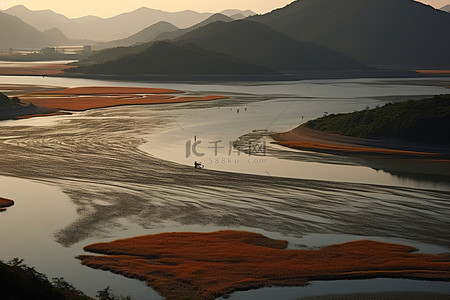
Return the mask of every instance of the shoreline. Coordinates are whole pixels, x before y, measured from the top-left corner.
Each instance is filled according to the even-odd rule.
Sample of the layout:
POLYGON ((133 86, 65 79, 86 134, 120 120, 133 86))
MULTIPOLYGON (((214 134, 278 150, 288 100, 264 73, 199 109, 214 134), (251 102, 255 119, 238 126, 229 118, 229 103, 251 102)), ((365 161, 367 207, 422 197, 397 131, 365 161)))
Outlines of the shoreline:
POLYGON ((439 70, 428 70, 419 72, 418 70, 385 70, 381 69, 372 71, 362 71, 358 70, 352 71, 308 71, 288 72, 277 75, 186 75, 158 75, 151 74, 129 75, 90 74, 63 72, 59 74, 50 75, 56 77, 114 80, 121 81, 138 80, 144 82, 158 82, 162 81, 177 82, 214 82, 221 81, 225 82, 256 81, 268 82, 277 81, 290 81, 309 80, 322 79, 327 80, 338 79, 377 78, 381 79, 400 78, 433 78, 435 77, 450 78, 450 73, 439 70))
POLYGON ((272 135, 277 144, 291 148, 297 149, 337 154, 368 155, 383 155, 410 158, 433 159, 441 159, 445 160, 450 159, 450 148, 445 145, 422 144, 397 141, 376 140, 347 136, 311 129, 303 125, 301 125, 287 132, 279 133, 272 135))
POLYGON ((82 111, 111 107, 134 105, 143 105, 208 101, 228 99, 228 97, 220 95, 182 95, 183 91, 169 89, 159 88, 121 87, 113 87, 98 86, 94 87, 78 87, 47 91, 48 90, 30 92, 20 95, 20 100, 25 104, 19 107, 4 110, 0 116, 0 120, 17 119, 26 119, 34 117, 40 117, 71 114, 69 112, 82 111))

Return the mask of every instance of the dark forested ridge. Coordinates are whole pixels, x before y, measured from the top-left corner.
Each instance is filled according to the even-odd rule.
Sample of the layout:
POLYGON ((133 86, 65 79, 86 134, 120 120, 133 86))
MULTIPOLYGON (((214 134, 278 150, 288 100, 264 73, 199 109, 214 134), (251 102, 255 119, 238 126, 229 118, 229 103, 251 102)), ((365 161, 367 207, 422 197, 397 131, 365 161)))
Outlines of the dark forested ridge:
POLYGON ((450 28, 450 14, 413 0, 298 0, 285 7, 261 16, 250 17, 250 19, 268 25, 281 32, 301 41, 309 41, 344 54, 369 65, 402 67, 407 68, 433 68, 445 66, 450 66, 450 40, 448 36, 450 28))
POLYGON ((208 51, 191 44, 183 45, 178 45, 164 41, 149 44, 143 51, 132 54, 125 55, 113 60, 89 66, 73 69, 73 72, 83 72, 89 74, 137 75, 206 75, 210 74, 231 75, 267 75, 278 74, 271 70, 244 62, 232 57, 208 51))
POLYGON ((385 140, 389 139, 419 142, 450 144, 450 136, 447 131, 450 125, 450 95, 440 95, 435 97, 419 100, 410 100, 402 102, 393 103, 389 103, 381 107, 345 114, 333 114, 307 122, 304 126, 314 129, 326 131, 342 135, 385 140))

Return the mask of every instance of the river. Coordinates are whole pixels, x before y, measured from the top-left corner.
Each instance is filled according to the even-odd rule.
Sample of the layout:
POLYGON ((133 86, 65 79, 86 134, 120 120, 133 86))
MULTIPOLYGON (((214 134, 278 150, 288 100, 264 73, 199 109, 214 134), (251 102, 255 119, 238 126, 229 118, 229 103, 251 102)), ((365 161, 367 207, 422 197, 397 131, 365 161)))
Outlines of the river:
MULTIPOLYGON (((235 229, 259 232, 271 237, 288 239, 291 248, 314 247, 361 238, 398 242, 413 245, 425 252, 438 253, 449 251, 450 205, 450 182, 448 178, 389 172, 363 165, 356 160, 336 156, 289 150, 271 144, 266 133, 287 131, 306 121, 329 113, 348 112, 410 97, 449 93, 436 79, 385 79, 315 80, 295 82, 253 83, 149 83, 106 81, 49 77, 3 77, 0 83, 67 87, 84 86, 127 86, 172 88, 191 94, 220 94, 230 97, 225 100, 190 103, 115 107, 75 113, 71 115, 0 122, 0 151, 2 158, 0 169, 0 196, 15 200, 17 204, 0 215, 1 232, 0 259, 5 261, 18 256, 50 277, 63 277, 90 296, 109 285, 116 294, 130 295, 135 299, 161 299, 154 291, 138 281, 82 266, 74 257, 83 253, 82 247, 91 243, 145 234, 174 231, 210 231, 224 229, 235 229), (255 152, 238 152, 229 144, 257 135, 255 152), (199 171, 192 167, 194 160, 202 161, 206 169, 199 171), (192 146, 195 141, 200 142, 196 151, 205 155, 195 155, 192 146)), ((352 281, 353 291, 357 292, 367 285, 370 291, 383 291, 397 288, 448 293, 450 284, 405 280, 352 281)), ((317 294, 336 293, 339 289, 339 282, 319 282, 304 288, 275 290, 289 300, 317 294)), ((274 290, 262 290, 232 294, 232 299, 269 297, 274 290)))

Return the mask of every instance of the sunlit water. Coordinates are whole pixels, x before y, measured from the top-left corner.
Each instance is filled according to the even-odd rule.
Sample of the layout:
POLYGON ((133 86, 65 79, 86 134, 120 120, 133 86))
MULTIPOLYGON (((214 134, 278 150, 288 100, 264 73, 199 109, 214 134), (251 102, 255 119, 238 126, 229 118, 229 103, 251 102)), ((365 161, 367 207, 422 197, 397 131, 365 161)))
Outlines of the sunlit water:
MULTIPOLYGON (((292 248, 313 247, 365 237, 414 245, 425 252, 446 252, 450 247, 447 230, 450 226, 450 195, 448 183, 398 177, 382 171, 378 171, 335 156, 304 153, 301 160, 287 160, 273 154, 283 150, 270 146, 266 156, 250 157, 245 153, 229 152, 229 143, 255 130, 286 131, 307 120, 329 113, 352 111, 382 104, 391 96, 440 94, 449 91, 440 87, 412 85, 395 81, 359 80, 314 81, 261 84, 184 84, 113 82, 79 79, 27 77, 1 77, 1 83, 58 86, 135 86, 172 88, 193 93, 229 95, 227 100, 185 104, 119 107, 88 111, 66 116, 0 122, 1 174, 9 177, 0 177, 1 196, 15 200, 17 204, 0 215, 1 231, 1 260, 20 257, 50 277, 62 276, 92 296, 99 290, 110 284, 116 294, 131 295, 138 299, 158 299, 157 294, 140 282, 82 266, 74 257, 83 253, 82 247, 93 242, 106 241, 138 235, 172 231, 209 231, 223 229, 237 229, 261 232, 271 237, 288 239, 292 248), (202 143, 198 150, 206 155, 198 159, 192 154, 186 159, 186 144, 194 142, 194 134, 202 143), (217 157, 209 142, 223 140, 217 157), (192 162, 199 159, 205 166, 204 170, 193 170, 192 162)), ((450 290, 447 283, 436 285, 402 280, 408 291, 422 284, 422 290, 437 291, 450 290)), ((380 280, 352 282, 356 292, 368 283, 375 290, 388 290, 380 280)), ((339 285, 332 283, 313 283, 327 293, 335 293, 339 285)), ((286 299, 315 294, 305 289, 297 289, 286 299)), ((254 299, 271 293, 263 289, 255 292, 254 299)), ((248 298, 251 294, 237 294, 232 297, 248 298)))

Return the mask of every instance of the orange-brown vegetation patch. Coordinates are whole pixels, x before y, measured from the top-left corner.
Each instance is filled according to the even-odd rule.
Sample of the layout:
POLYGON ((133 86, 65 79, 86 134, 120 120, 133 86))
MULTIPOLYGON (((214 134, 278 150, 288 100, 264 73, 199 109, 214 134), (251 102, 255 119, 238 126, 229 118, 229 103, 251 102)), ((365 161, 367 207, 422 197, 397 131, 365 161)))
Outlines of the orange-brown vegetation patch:
POLYGON ((12 67, 0 67, 0 75, 41 75, 41 76, 61 74, 64 70, 69 69, 74 67, 64 64, 44 64, 40 65, 32 66, 16 67, 18 66, 12 67))
POLYGON ((432 153, 400 150, 380 148, 351 147, 331 145, 325 144, 304 142, 286 141, 281 141, 276 144, 288 147, 301 150, 321 151, 330 152, 339 152, 359 154, 375 154, 392 155, 411 156, 415 157, 417 156, 421 157, 426 156, 437 156, 441 154, 437 153, 432 153))
POLYGON ((179 93, 180 91, 170 89, 156 88, 127 87, 94 87, 77 87, 60 90, 43 92, 37 93, 43 95, 49 94, 66 95, 95 95, 102 94, 106 95, 129 94, 166 94, 179 93))
POLYGON ((287 250, 287 241, 275 240, 256 233, 234 231, 221 231, 210 233, 167 233, 137 237, 105 243, 92 244, 83 249, 105 256, 83 255, 78 257, 85 266, 111 271, 132 278, 143 280, 167 299, 213 299, 236 291, 271 286, 301 286, 312 280, 358 279, 379 277, 394 278, 406 278, 450 281, 450 256, 412 253, 418 249, 408 246, 364 240, 329 246, 318 250, 287 250))
POLYGON ((65 110, 80 111, 91 109, 127 105, 152 104, 173 103, 215 100, 228 98, 227 97, 215 95, 205 96, 175 96, 170 94, 179 93, 179 91, 169 89, 147 88, 121 87, 80 87, 78 88, 73 88, 56 91, 52 91, 32 93, 21 96, 22 101, 31 103, 37 106, 41 107, 65 110))
POLYGON ((0 198, 0 212, 3 211, 5 211, 7 207, 9 207, 13 205, 14 205, 14 201, 8 199, 2 198, 0 198))
POLYGON ((28 119, 36 117, 56 116, 59 115, 66 115, 70 113, 58 112, 54 112, 56 113, 37 114, 28 115, 20 116, 15 118, 13 118, 17 120, 22 119, 28 119))
POLYGON ((415 72, 425 74, 450 74, 450 70, 415 70, 415 72))

